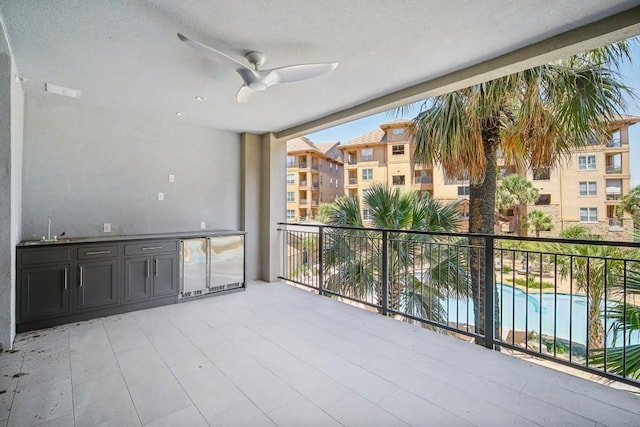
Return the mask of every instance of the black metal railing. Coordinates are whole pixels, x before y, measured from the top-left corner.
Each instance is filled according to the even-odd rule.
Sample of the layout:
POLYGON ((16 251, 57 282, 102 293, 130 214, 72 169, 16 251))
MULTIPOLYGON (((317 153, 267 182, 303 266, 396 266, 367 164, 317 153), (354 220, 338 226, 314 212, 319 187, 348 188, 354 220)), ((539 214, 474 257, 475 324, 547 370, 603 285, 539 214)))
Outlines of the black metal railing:
POLYGON ((555 239, 396 230, 281 223, 284 265, 281 279, 315 289, 320 294, 352 302, 383 314, 422 324, 426 327, 471 338, 488 348, 514 350, 574 367, 612 379, 640 386, 640 244, 629 242, 610 242, 595 240, 555 239))

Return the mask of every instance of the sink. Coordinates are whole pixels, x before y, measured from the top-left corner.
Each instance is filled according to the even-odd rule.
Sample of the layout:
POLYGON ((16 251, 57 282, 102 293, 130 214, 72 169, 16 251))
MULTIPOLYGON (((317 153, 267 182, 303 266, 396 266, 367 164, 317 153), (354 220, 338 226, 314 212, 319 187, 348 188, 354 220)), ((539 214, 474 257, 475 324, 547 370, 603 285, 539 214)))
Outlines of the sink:
POLYGON ((58 244, 64 243, 68 243, 72 240, 68 238, 63 238, 65 239, 49 240, 37 240, 25 241, 21 244, 25 246, 41 245, 58 244))

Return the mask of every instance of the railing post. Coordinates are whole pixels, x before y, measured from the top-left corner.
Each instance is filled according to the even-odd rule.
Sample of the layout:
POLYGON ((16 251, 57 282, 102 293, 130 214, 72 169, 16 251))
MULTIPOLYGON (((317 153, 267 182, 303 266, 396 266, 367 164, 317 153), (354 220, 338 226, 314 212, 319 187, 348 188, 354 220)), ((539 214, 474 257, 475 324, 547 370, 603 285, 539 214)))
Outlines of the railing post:
POLYGON ((389 297, 388 278, 389 263, 388 254, 388 231, 382 231, 382 293, 382 314, 387 316, 388 310, 388 295, 389 297))
POLYGON ((486 348, 493 349, 495 337, 494 336, 495 327, 494 320, 495 307, 494 282, 494 273, 493 269, 494 261, 494 237, 490 236, 485 237, 484 256, 484 307, 485 311, 484 316, 484 331, 485 335, 484 340, 484 345, 486 348))
POLYGON ((324 281, 324 257, 323 253, 324 241, 324 227, 319 225, 318 249, 319 252, 318 257, 319 266, 318 277, 318 291, 320 295, 323 295, 324 281))

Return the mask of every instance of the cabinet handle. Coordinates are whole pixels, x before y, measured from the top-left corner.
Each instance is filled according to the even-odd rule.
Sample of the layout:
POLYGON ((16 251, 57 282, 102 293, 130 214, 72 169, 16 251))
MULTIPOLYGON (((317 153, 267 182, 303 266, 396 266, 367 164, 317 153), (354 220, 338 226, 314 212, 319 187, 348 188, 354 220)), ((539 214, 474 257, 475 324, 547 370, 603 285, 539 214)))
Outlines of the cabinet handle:
POLYGON ((146 276, 148 277, 150 275, 149 270, 149 261, 147 260, 145 260, 146 276))
POLYGON ((80 282, 79 285, 81 287, 83 287, 84 280, 83 267, 84 266, 80 266, 79 269, 80 282))
POLYGON ((161 246, 155 246, 153 247, 143 247, 140 249, 144 251, 149 250, 155 250, 164 248, 161 246))
POLYGON ((154 275, 157 276, 158 276, 158 261, 157 257, 154 261, 154 275))
POLYGON ((67 282, 68 280, 68 272, 66 267, 64 270, 64 289, 67 290, 68 288, 67 282))
POLYGON ((109 254, 112 252, 109 250, 104 250, 102 251, 94 251, 86 252, 86 255, 92 255, 105 254, 109 254))

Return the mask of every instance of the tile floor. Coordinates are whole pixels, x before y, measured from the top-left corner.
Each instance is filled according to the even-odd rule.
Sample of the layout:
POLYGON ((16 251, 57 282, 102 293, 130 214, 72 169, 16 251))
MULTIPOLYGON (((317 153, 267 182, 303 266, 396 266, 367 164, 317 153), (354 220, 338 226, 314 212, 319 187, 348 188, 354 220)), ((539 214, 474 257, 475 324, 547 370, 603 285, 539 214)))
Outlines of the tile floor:
POLYGON ((633 395, 406 324, 282 284, 252 283, 242 292, 88 321, 18 335, 13 353, 1 353, 0 359, 0 416, 0 425, 19 426, 45 425, 50 426, 364 426, 525 425, 636 426, 640 424, 640 398, 633 395))

